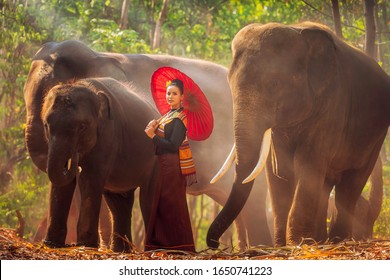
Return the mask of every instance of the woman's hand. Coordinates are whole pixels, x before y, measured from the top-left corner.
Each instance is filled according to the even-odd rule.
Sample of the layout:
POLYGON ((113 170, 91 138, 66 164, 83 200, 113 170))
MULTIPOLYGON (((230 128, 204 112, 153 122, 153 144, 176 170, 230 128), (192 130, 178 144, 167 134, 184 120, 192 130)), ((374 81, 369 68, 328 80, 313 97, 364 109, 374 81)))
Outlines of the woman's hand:
POLYGON ((146 127, 144 131, 145 131, 145 132, 148 136, 148 137, 152 139, 155 135, 155 131, 157 128, 158 124, 156 120, 154 119, 155 120, 151 120, 146 127))

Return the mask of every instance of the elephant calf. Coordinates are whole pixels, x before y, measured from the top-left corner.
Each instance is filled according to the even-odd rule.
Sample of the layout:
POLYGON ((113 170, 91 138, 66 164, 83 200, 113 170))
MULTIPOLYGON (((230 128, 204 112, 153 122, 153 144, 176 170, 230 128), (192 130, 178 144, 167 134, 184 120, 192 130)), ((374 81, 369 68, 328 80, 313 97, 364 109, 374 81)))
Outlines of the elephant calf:
POLYGON ((101 203, 103 192, 113 218, 113 238, 110 245, 114 251, 126 251, 130 250, 131 234, 131 213, 134 200, 134 191, 139 186, 141 199, 146 199, 142 212, 145 223, 148 223, 148 201, 152 196, 156 180, 156 162, 153 145, 144 132, 144 128, 150 120, 155 118, 159 115, 152 105, 136 94, 126 85, 111 78, 92 78, 54 86, 45 97, 41 115, 48 144, 47 171, 51 184, 48 226, 45 242, 48 246, 57 247, 65 246, 66 226, 70 205, 76 184, 78 184, 81 196, 80 212, 77 229, 77 244, 94 247, 99 246, 98 226, 101 203))

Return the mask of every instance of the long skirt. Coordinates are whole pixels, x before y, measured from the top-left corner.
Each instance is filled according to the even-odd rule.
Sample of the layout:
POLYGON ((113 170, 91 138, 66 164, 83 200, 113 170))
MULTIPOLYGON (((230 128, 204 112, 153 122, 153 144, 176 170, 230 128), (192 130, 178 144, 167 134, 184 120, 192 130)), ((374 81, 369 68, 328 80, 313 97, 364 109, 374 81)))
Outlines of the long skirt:
POLYGON ((159 249, 188 251, 195 252, 195 248, 186 197, 186 188, 185 179, 181 173, 178 154, 164 154, 158 156, 160 169, 159 178, 155 195, 152 205, 152 210, 150 220, 146 230, 145 247, 145 251, 159 249))

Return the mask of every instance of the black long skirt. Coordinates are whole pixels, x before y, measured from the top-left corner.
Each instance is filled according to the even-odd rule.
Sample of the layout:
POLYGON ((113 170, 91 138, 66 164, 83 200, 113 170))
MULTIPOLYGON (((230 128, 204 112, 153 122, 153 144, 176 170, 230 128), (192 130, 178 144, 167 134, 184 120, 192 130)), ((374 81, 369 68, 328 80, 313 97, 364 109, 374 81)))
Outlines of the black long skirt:
POLYGON ((195 248, 186 197, 186 190, 185 179, 181 173, 178 154, 164 154, 158 156, 160 169, 159 178, 155 195, 152 206, 152 210, 150 220, 146 230, 145 247, 145 251, 160 249, 189 251, 195 253, 195 248))

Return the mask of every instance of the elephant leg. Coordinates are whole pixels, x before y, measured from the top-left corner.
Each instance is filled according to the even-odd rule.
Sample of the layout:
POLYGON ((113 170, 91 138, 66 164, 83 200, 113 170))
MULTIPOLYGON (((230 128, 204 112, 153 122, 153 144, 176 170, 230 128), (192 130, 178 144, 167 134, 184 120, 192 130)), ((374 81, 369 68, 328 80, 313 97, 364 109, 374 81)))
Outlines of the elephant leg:
POLYGON ((296 179, 296 188, 293 203, 289 215, 287 225, 287 244, 297 244, 301 243, 303 239, 315 239, 317 234, 317 224, 326 222, 326 220, 320 222, 316 219, 320 216, 326 219, 324 214, 327 208, 322 209, 321 207, 324 207, 325 203, 321 203, 324 191, 324 187, 327 158, 322 157, 314 151, 303 146, 296 154, 294 163, 296 179))
POLYGON ((330 230, 329 239, 336 242, 348 238, 352 236, 353 221, 356 204, 367 181, 374 167, 377 162, 382 143, 381 141, 378 141, 372 153, 365 166, 359 169, 348 170, 343 173, 340 183, 336 185, 335 190, 336 190, 335 201, 336 202, 335 217, 333 225, 330 230))
POLYGON ((317 221, 315 239, 318 242, 325 242, 328 237, 327 228, 328 210, 328 206, 330 194, 331 190, 332 192, 333 185, 329 183, 325 182, 323 186, 320 194, 319 207, 316 220, 317 221))
POLYGON ((69 184, 62 186, 51 184, 50 193, 49 213, 47 233, 44 242, 47 245, 51 247, 64 247, 67 233, 67 221, 76 183, 75 180, 69 184))
POLYGON ((273 137, 273 153, 276 153, 277 169, 275 163, 271 157, 267 160, 266 168, 266 172, 269 188, 274 220, 273 226, 274 230, 274 246, 286 246, 286 233, 288 216, 292 203, 295 191, 292 154, 293 154, 284 143, 286 142, 280 139, 284 139, 280 137, 273 137))
POLYGON ((369 233, 369 226, 370 228, 370 225, 372 230, 373 223, 371 223, 372 219, 370 219, 371 215, 371 208, 368 201, 361 195, 360 195, 358 199, 355 207, 353 223, 352 228, 352 236, 354 240, 358 241, 366 239, 370 237, 371 237, 369 233))
POLYGON ((99 220, 99 230, 101 239, 101 243, 108 247, 110 247, 112 226, 112 223, 109 209, 104 197, 103 197, 100 211, 99 220))
POLYGON ((352 234, 352 229, 355 207, 358 200, 368 178, 369 172, 361 170, 352 170, 346 171, 343 175, 340 183, 336 185, 336 189, 335 200, 336 205, 334 215, 334 222, 331 227, 329 236, 330 240, 334 242, 338 242, 347 238, 350 238, 352 234))
POLYGON ((66 243, 68 244, 72 244, 76 243, 77 239, 77 223, 79 215, 80 208, 79 205, 80 201, 75 200, 75 196, 78 191, 77 189, 76 189, 74 197, 73 197, 68 216, 67 225, 67 232, 66 243))
POLYGON ((125 193, 113 193, 108 191, 104 192, 104 196, 108 206, 111 212, 113 225, 111 244, 111 249, 116 252, 131 252, 131 247, 132 237, 131 230, 132 210, 134 202, 134 190, 131 190, 125 193))
POLYGON ((251 193, 245 206, 243 209, 242 214, 245 224, 250 246, 263 245, 272 245, 272 240, 271 235, 268 224, 267 213, 266 201, 267 197, 267 185, 265 172, 262 172, 257 178, 251 193))
MULTIPOLYGON (((371 186, 368 199, 366 200, 362 195, 358 200, 355 210, 353 228, 353 239, 358 240, 372 238, 373 226, 380 213, 383 200, 383 175, 382 154, 380 154, 372 171, 370 178, 371 186)), ((382 152, 384 146, 383 144, 381 151, 382 152)))
POLYGON ((286 246, 286 232, 288 216, 292 203, 294 195, 294 185, 292 180, 288 180, 281 178, 274 174, 272 170, 272 166, 267 163, 267 176, 268 180, 273 213, 274 217, 274 246, 286 246))
POLYGON ((100 243, 99 228, 99 215, 101 206, 103 187, 102 181, 103 182, 105 181, 98 177, 100 176, 95 176, 92 180, 91 176, 84 174, 87 172, 80 174, 79 186, 81 198, 80 209, 80 213, 77 228, 77 245, 82 246, 94 247, 98 248, 100 243))

